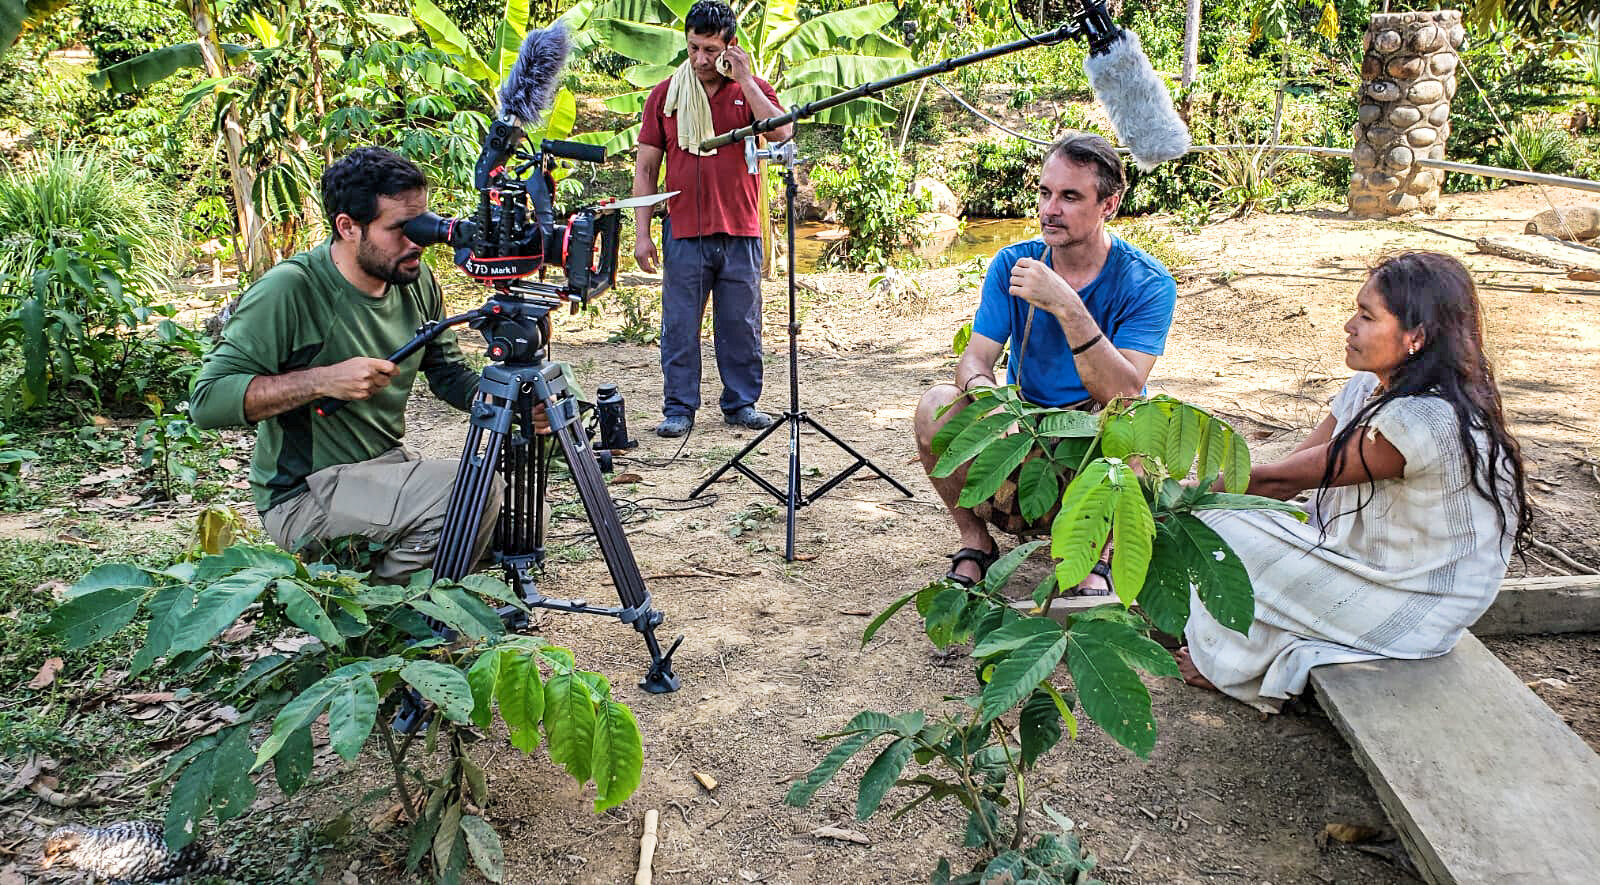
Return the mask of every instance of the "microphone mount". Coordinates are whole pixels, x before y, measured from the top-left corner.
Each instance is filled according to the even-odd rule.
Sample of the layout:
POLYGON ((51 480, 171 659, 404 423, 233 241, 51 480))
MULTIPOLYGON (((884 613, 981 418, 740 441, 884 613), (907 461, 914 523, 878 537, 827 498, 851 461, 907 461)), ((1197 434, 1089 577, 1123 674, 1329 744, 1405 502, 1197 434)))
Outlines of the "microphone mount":
POLYGON ((774 130, 848 102, 877 94, 902 85, 1032 47, 1053 45, 1073 39, 1085 39, 1092 55, 1102 55, 1122 37, 1122 30, 1118 27, 1101 0, 1079 0, 1079 9, 1072 20, 1057 29, 957 57, 944 59, 930 65, 880 80, 859 85, 843 92, 801 105, 782 115, 755 121, 748 126, 704 140, 698 147, 703 152, 708 152, 729 144, 774 130))

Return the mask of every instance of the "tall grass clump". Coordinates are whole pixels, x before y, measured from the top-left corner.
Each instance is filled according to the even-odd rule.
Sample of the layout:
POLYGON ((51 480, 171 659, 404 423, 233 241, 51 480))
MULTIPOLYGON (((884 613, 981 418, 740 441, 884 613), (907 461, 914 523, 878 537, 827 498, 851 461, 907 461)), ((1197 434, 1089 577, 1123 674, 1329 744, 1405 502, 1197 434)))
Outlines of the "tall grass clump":
POLYGON ((0 168, 0 290, 5 308, 15 307, 18 294, 32 288, 34 276, 55 249, 78 247, 91 232, 99 242, 126 242, 132 263, 124 276, 124 283, 148 292, 163 290, 181 247, 177 230, 178 206, 157 187, 96 152, 58 146, 44 155, 0 168))

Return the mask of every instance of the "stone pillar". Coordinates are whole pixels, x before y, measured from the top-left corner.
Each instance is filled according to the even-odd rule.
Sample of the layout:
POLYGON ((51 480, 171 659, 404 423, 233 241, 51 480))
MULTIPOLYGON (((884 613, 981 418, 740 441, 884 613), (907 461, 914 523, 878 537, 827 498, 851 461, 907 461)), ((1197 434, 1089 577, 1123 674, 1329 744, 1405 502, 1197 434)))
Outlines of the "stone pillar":
POLYGON ((1458 10, 1373 14, 1365 39, 1357 125, 1353 129, 1354 143, 1348 203, 1352 216, 1382 218, 1436 207, 1445 171, 1421 167, 1414 161, 1419 158, 1444 159, 1449 127, 1450 102, 1457 91, 1457 54, 1465 36, 1458 10))

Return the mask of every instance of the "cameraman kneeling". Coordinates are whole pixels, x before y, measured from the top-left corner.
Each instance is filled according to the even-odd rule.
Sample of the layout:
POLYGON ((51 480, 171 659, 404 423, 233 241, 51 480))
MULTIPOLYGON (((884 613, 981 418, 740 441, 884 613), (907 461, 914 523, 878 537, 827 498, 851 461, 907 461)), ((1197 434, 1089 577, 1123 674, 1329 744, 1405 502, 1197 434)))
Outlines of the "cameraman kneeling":
MULTIPOLYGON (((382 582, 402 582, 412 573, 432 566, 458 464, 455 460, 426 460, 403 443, 405 405, 419 368, 434 394, 459 409, 467 410, 480 376, 465 363, 453 332, 440 333, 415 357, 396 364, 372 355, 393 354, 424 322, 443 318, 443 294, 402 225, 427 208, 427 181, 420 169, 406 159, 380 148, 359 148, 327 168, 322 178, 323 204, 332 234, 328 241, 275 265, 246 291, 192 385, 192 418, 202 427, 258 425, 250 477, 255 503, 270 537, 283 548, 319 556, 334 539, 357 537, 383 546, 373 562, 373 577, 382 582), (314 404, 325 396, 348 401, 350 405, 327 417, 315 415, 314 404)), ((494 484, 477 543, 478 557, 488 547, 501 490, 494 484)))
MULTIPOLYGON (((959 362, 953 384, 940 384, 926 392, 919 403, 915 426, 919 455, 959 532, 961 547, 953 556, 948 579, 971 587, 1000 554, 987 522, 1014 534, 1048 530, 1049 524, 1025 526, 1019 514, 1004 513, 992 500, 968 510, 957 503, 967 474, 964 467, 945 479, 931 477, 937 461, 930 448, 934 433, 970 401, 963 394, 972 386, 997 386, 995 366, 1007 341, 1011 343, 1007 383, 1019 385, 1025 401, 1045 406, 1095 410, 1115 398, 1139 396, 1159 354, 1163 352, 1176 301, 1176 283, 1159 261, 1107 231, 1126 186, 1122 164, 1113 147, 1100 136, 1070 132, 1045 151, 1037 200, 1042 237, 1004 248, 989 266, 968 345, 959 362)), ((1106 592, 1105 567, 1100 565, 1080 589, 1085 595, 1106 592)))

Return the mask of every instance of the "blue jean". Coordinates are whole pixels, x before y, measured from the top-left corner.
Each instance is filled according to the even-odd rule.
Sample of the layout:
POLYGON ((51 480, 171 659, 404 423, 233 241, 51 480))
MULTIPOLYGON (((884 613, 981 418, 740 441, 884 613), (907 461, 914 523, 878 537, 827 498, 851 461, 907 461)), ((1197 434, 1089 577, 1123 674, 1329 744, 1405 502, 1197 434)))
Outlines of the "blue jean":
POLYGON ((661 362, 664 381, 662 411, 665 416, 692 416, 700 405, 701 356, 700 328, 708 296, 712 302, 713 336, 718 371, 723 387, 719 405, 726 414, 758 401, 762 388, 763 366, 761 350, 761 284, 762 246, 760 238, 717 234, 674 240, 668 219, 663 225, 663 289, 661 341, 661 362))

